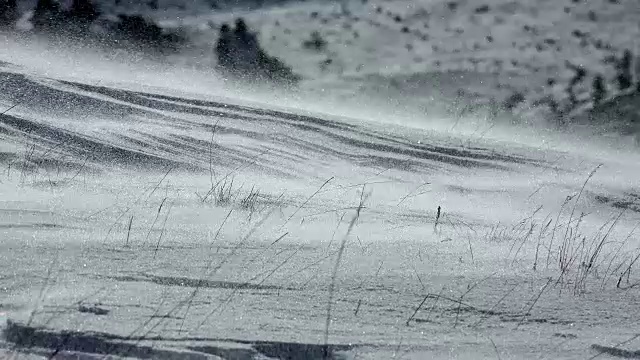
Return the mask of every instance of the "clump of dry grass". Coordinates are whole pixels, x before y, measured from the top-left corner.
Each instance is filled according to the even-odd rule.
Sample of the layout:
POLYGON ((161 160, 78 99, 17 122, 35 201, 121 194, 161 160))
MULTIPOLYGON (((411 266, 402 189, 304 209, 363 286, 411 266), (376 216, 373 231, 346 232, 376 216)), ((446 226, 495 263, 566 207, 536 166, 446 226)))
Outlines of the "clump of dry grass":
POLYGON ((257 211, 258 202, 260 195, 260 190, 256 189, 254 184, 251 189, 241 200, 239 204, 240 208, 250 211, 252 213, 257 211))
POLYGON ((213 184, 207 193, 203 196, 198 195, 202 203, 211 203, 217 206, 224 207, 228 207, 232 206, 249 212, 250 219, 255 213, 264 209, 269 201, 263 201, 269 197, 261 192, 254 184, 247 193, 243 190, 243 186, 235 186, 235 178, 227 176, 213 184), (260 206, 262 203, 264 206, 260 206))
POLYGON ((218 183, 215 187, 212 195, 214 201, 217 206, 226 206, 232 203, 237 196, 237 192, 234 192, 234 179, 229 179, 225 177, 223 181, 218 183))
POLYGON ((526 259, 528 248, 533 252, 532 267, 533 271, 557 272, 554 277, 555 285, 563 289, 568 289, 577 295, 587 292, 587 286, 598 280, 602 289, 613 282, 620 289, 632 288, 640 284, 631 280, 631 275, 640 258, 640 249, 627 254, 623 249, 628 243, 638 225, 621 241, 614 240, 614 233, 624 214, 623 210, 602 224, 599 229, 590 235, 584 231, 583 227, 587 214, 578 210, 579 203, 590 180, 601 166, 597 165, 588 175, 578 192, 565 198, 557 214, 549 213, 544 216, 536 216, 542 209, 541 205, 532 214, 513 225, 496 225, 490 228, 484 236, 485 242, 502 243, 510 243, 508 258, 511 266, 526 259), (546 265, 541 256, 546 251, 546 265))

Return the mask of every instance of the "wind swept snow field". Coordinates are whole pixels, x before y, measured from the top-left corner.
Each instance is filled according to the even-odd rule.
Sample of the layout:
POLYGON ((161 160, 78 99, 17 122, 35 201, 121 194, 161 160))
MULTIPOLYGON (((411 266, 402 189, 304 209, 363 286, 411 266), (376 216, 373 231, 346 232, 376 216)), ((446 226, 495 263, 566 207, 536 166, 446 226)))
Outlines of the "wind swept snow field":
POLYGON ((474 359, 568 359, 637 357, 639 291, 638 278, 640 190, 637 153, 583 138, 498 126, 479 131, 436 120, 421 123, 378 112, 374 120, 359 107, 342 117, 338 106, 322 115, 320 99, 313 105, 300 98, 225 98, 222 86, 206 83, 194 73, 150 75, 119 67, 112 75, 99 62, 71 73, 56 68, 56 60, 12 54, 0 57, 0 137, 0 325, 3 329, 0 357, 35 358, 274 359, 414 359, 437 358, 474 359))

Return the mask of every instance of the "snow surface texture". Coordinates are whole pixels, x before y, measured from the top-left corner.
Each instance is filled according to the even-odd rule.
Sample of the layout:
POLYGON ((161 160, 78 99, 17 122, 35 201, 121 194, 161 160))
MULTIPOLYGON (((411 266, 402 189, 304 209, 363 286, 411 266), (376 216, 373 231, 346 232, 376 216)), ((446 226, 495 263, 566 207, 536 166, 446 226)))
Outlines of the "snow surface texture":
POLYGON ((140 358, 305 359, 544 358, 637 357, 638 255, 637 227, 640 208, 638 155, 620 143, 493 124, 422 116, 374 107, 375 102, 341 103, 327 98, 255 93, 238 96, 221 79, 164 65, 115 63, 102 60, 100 55, 72 54, 2 38, 1 71, 0 159, 4 168, 0 180, 0 319, 4 333, 0 355, 21 358, 102 358, 106 355, 140 358))

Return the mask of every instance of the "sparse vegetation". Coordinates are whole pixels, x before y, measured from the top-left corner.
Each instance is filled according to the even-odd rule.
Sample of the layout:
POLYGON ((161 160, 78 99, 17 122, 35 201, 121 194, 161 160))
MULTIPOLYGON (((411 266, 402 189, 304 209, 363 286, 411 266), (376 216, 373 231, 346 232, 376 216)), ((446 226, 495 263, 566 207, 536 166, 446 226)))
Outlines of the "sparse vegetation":
POLYGON ((118 23, 116 25, 116 37, 126 41, 130 41, 136 45, 141 46, 166 54, 178 51, 180 46, 186 44, 186 38, 175 32, 167 32, 156 24, 139 15, 120 15, 118 23))
POLYGON ((0 4, 0 29, 11 29, 14 27, 19 15, 18 13, 17 0, 3 0, 0 4))
POLYGON ((594 78, 592 84, 592 101, 595 106, 600 105, 604 99, 606 95, 606 87, 605 83, 604 78, 601 74, 597 74, 594 78))
POLYGON ((89 24, 95 21, 100 17, 100 13, 95 6, 90 0, 73 0, 70 8, 67 12, 67 16, 71 19, 85 24, 89 24))
POLYGON ((525 95, 520 92, 516 92, 512 94, 509 97, 503 101, 503 108, 510 111, 514 110, 518 105, 526 100, 525 95))
POLYGON ((170 31, 162 28, 152 21, 140 15, 130 14, 120 14, 115 22, 102 21, 95 30, 91 27, 103 16, 97 6, 90 0, 73 0, 69 8, 63 8, 57 0, 38 0, 31 20, 35 32, 42 35, 47 35, 53 39, 66 39, 97 42, 102 45, 111 47, 129 43, 129 49, 151 51, 157 54, 168 54, 178 51, 188 40, 176 30, 170 31))
POLYGON ((35 7, 31 21, 36 31, 43 33, 55 33, 64 25, 67 18, 59 3, 55 0, 38 0, 35 7))
POLYGON ((269 81, 283 85, 294 85, 302 78, 293 72, 292 69, 285 64, 278 58, 268 55, 266 51, 260 45, 256 34, 250 31, 243 18, 237 18, 235 24, 235 29, 232 30, 228 24, 222 24, 215 50, 218 61, 218 65, 220 70, 241 80, 255 83, 263 81, 269 81))
POLYGON ((631 88, 633 79, 632 72, 632 54, 630 50, 625 50, 623 54, 621 59, 617 62, 616 67, 616 73, 617 71, 616 79, 618 84, 618 88, 621 92, 630 88, 631 88))
POLYGON ((568 96, 569 103, 568 105, 567 111, 570 111, 580 105, 577 95, 576 86, 580 84, 586 77, 588 73, 586 69, 581 65, 575 65, 569 62, 570 61, 565 61, 565 65, 574 72, 574 76, 570 80, 568 85, 566 89, 566 93, 568 96))
POLYGON ((485 4, 486 5, 482 5, 476 8, 474 11, 477 14, 485 14, 489 12, 490 10, 490 6, 485 4))
POLYGON ((306 40, 303 42, 303 46, 308 49, 311 49, 317 51, 322 51, 326 49, 327 47, 327 43, 318 31, 313 31, 310 36, 310 39, 306 40))

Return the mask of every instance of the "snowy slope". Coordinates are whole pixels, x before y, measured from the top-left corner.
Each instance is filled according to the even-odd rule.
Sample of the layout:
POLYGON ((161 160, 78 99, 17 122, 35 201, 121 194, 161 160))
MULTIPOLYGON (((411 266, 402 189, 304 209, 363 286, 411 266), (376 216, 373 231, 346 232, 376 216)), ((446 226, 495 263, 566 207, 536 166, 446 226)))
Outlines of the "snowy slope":
POLYGON ((215 77, 163 65, 114 63, 95 57, 21 45, 2 39, 11 52, 0 55, 3 113, 0 117, 0 234, 0 320, 3 324, 2 354, 21 358, 68 357, 80 352, 84 358, 115 357, 258 359, 321 358, 580 358, 610 354, 630 354, 639 345, 636 340, 638 294, 636 229, 640 208, 637 153, 593 139, 587 149, 583 138, 508 126, 483 127, 425 116, 419 120, 391 111, 303 95, 253 93, 240 96, 215 77))
POLYGON ((615 90, 615 71, 610 58, 620 56, 625 49, 638 54, 638 8, 634 0, 560 1, 487 0, 481 2, 465 1, 423 0, 378 1, 366 0, 322 1, 204 1, 158 0, 156 10, 146 2, 101 0, 96 2, 105 15, 125 13, 141 13, 160 21, 164 26, 181 29, 190 36, 193 46, 171 61, 198 68, 207 68, 216 61, 212 51, 220 25, 242 16, 259 35, 261 43, 268 53, 281 59, 306 79, 301 86, 319 96, 353 100, 373 99, 380 104, 436 115, 472 112, 492 118, 502 102, 512 96, 521 94, 525 101, 516 109, 522 120, 544 125, 558 121, 535 104, 551 96, 563 105, 569 80, 574 74, 565 63, 583 66, 587 72, 585 80, 576 89, 580 98, 588 98, 592 79, 598 74, 603 74, 610 92, 615 90), (326 47, 317 50, 304 45, 316 31, 326 43, 326 47))
POLYGON ((201 35, 195 38, 203 49, 211 48, 216 38, 216 32, 221 23, 242 16, 260 33, 261 42, 270 53, 279 57, 308 79, 308 89, 322 88, 343 97, 351 97, 357 94, 387 102, 393 93, 395 101, 411 100, 417 108, 434 108, 458 98, 466 102, 486 104, 492 101, 499 103, 515 93, 522 93, 529 104, 552 94, 559 101, 566 97, 564 91, 573 73, 565 64, 565 60, 587 69, 587 77, 578 92, 590 92, 591 78, 601 73, 613 88, 614 68, 606 58, 619 57, 626 48, 638 54, 638 6, 634 0, 560 1, 543 0, 533 1, 491 0, 483 1, 401 0, 395 1, 301 2, 244 11, 185 10, 176 23, 174 12, 166 22, 199 29, 201 35), (326 47, 317 50, 304 45, 313 32, 318 32, 326 42, 326 47))

